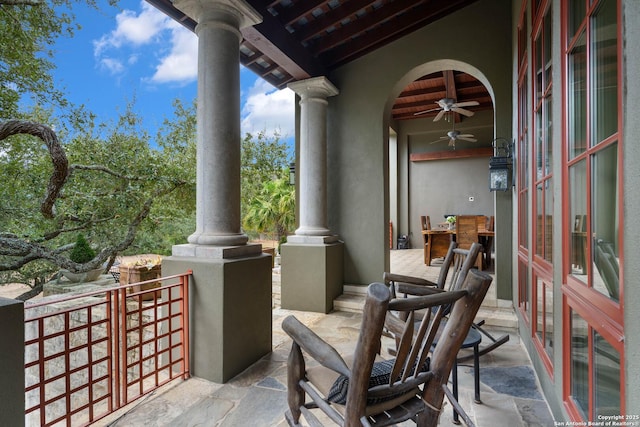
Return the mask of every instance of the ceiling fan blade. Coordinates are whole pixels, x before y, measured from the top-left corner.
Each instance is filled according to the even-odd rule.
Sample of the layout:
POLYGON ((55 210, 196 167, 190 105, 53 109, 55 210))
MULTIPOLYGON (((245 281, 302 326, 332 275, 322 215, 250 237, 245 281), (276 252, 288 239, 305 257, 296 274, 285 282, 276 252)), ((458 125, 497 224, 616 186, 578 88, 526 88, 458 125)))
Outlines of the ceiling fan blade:
POLYGON ((443 140, 446 140, 451 139, 448 136, 444 137, 440 137, 439 140, 437 140, 429 143, 431 144, 440 143, 438 142, 443 142, 443 140))
POLYGON ((466 116, 469 117, 473 116, 475 113, 471 111, 462 108, 454 107, 450 110, 466 116))
POLYGON ((477 139, 468 137, 458 136, 458 138, 456 139, 472 142, 477 142, 477 139))
POLYGON ((435 117, 433 121, 438 121, 444 116, 445 112, 446 111, 442 110, 438 112, 438 113, 435 117))
POLYGON ((454 103, 452 106, 453 107, 462 107, 475 106, 479 105, 479 102, 477 101, 467 101, 465 102, 454 103))
POLYGON ((430 109, 417 112, 413 114, 415 116, 420 115, 431 112, 440 110, 440 108, 433 108, 435 109, 430 109))
POLYGON ((472 134, 459 134, 458 137, 474 138, 474 135, 472 134))

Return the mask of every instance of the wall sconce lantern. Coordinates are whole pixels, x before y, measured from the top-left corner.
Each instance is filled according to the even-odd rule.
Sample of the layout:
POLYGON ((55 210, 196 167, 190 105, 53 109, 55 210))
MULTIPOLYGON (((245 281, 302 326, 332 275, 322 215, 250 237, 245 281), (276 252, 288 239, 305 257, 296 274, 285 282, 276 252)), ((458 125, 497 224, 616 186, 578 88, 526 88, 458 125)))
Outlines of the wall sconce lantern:
POLYGON ((296 166, 295 162, 291 162, 289 165, 289 185, 295 185, 295 170, 296 166))
POLYGON ((490 191, 509 191, 514 184, 513 181, 513 160, 512 155, 513 143, 505 138, 497 138, 491 143, 495 151, 495 156, 490 157, 489 168, 489 183, 490 191))

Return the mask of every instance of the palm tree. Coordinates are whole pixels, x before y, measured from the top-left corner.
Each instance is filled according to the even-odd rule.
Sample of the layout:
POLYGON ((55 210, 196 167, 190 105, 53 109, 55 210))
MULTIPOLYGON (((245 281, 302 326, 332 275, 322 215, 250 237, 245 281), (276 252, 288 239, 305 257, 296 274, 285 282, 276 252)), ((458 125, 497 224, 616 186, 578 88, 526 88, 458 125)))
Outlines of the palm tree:
POLYGON ((258 196, 252 200, 243 221, 243 226, 247 229, 255 230, 261 233, 275 233, 276 239, 280 242, 283 237, 286 236, 288 231, 294 228, 295 224, 295 194, 294 187, 290 186, 287 178, 281 178, 273 181, 265 182, 258 196))

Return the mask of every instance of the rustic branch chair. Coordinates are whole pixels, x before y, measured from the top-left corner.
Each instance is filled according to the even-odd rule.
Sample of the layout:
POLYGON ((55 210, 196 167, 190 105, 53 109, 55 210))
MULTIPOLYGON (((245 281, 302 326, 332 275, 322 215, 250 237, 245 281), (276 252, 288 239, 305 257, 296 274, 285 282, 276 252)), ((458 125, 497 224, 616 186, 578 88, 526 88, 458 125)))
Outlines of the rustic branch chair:
MULTIPOLYGON (((460 286, 470 268, 472 268, 474 263, 465 264, 468 255, 472 255, 469 259, 474 260, 473 252, 477 253, 473 245, 469 250, 459 249, 456 242, 451 242, 448 252, 441 267, 437 282, 417 277, 385 272, 383 276, 384 283, 390 287, 394 299, 398 294, 409 295, 424 295, 434 288, 450 290, 455 289, 460 286)), ((491 340, 491 344, 479 350, 479 357, 488 353, 510 340, 508 334, 496 338, 481 327, 486 323, 483 320, 473 323, 472 327, 491 340)))
POLYGON ((362 324, 354 355, 344 358, 338 352, 293 316, 287 317, 282 324, 283 330, 294 339, 288 361, 288 410, 285 415, 290 426, 298 426, 302 415, 311 426, 321 426, 321 423, 309 409, 318 408, 337 424, 344 426, 387 426, 411 419, 420 427, 435 426, 438 421, 445 392, 444 388, 459 348, 490 285, 492 277, 484 273, 473 271, 459 290, 449 292, 433 288, 430 295, 407 299, 392 299, 390 289, 380 282, 369 285, 362 320, 362 324), (383 326, 401 336, 396 358, 385 362, 379 355, 383 326), (429 360, 428 354, 443 316, 444 308, 453 304, 453 308, 438 345, 429 360), (427 313, 415 332, 414 311, 425 309, 427 313), (303 351, 321 365, 306 369, 303 351), (396 312, 407 313, 406 320, 396 316, 396 312), (306 394, 312 399, 305 403, 306 394))
MULTIPOLYGON (((449 291, 459 289, 461 285, 474 265, 481 250, 481 245, 477 243, 472 243, 469 249, 460 249, 456 242, 451 242, 447 255, 444 260, 437 282, 433 282, 426 279, 410 276, 401 275, 385 272, 383 278, 385 284, 389 286, 393 297, 401 296, 405 298, 409 296, 418 296, 430 293, 434 288, 449 291)), ((480 392, 479 357, 495 349, 509 340, 509 334, 497 338, 482 328, 484 321, 473 323, 460 348, 472 348, 473 352, 471 356, 462 357, 457 359, 454 367, 452 380, 453 392, 449 399, 454 406, 454 422, 458 422, 459 415, 467 421, 468 417, 458 404, 457 363, 465 360, 469 357, 473 357, 474 371, 474 396, 476 403, 481 403, 480 392), (481 349, 480 344, 482 340, 482 334, 491 340, 490 344, 481 349)), ((444 314, 447 315, 449 311, 445 310, 444 314)))

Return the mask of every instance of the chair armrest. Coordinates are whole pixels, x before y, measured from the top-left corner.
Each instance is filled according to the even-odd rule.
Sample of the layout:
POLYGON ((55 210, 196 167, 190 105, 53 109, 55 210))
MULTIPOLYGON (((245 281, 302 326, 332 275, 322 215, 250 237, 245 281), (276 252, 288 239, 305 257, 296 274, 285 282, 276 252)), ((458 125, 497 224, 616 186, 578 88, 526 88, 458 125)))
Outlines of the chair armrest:
POLYGON ((292 315, 290 315, 282 322, 282 329, 311 357, 325 367, 348 377, 352 376, 350 370, 343 359, 335 349, 292 315))
POLYGON ((400 298, 390 301, 389 306, 389 310, 398 311, 411 311, 420 310, 436 306, 451 304, 469 293, 465 290, 460 290, 454 291, 443 292, 432 295, 409 298, 400 298))
POLYGON ((399 282, 412 284, 417 285, 438 287, 437 283, 435 283, 429 280, 417 277, 397 274, 391 273, 386 271, 383 276, 384 283, 388 285, 391 282, 399 282))

